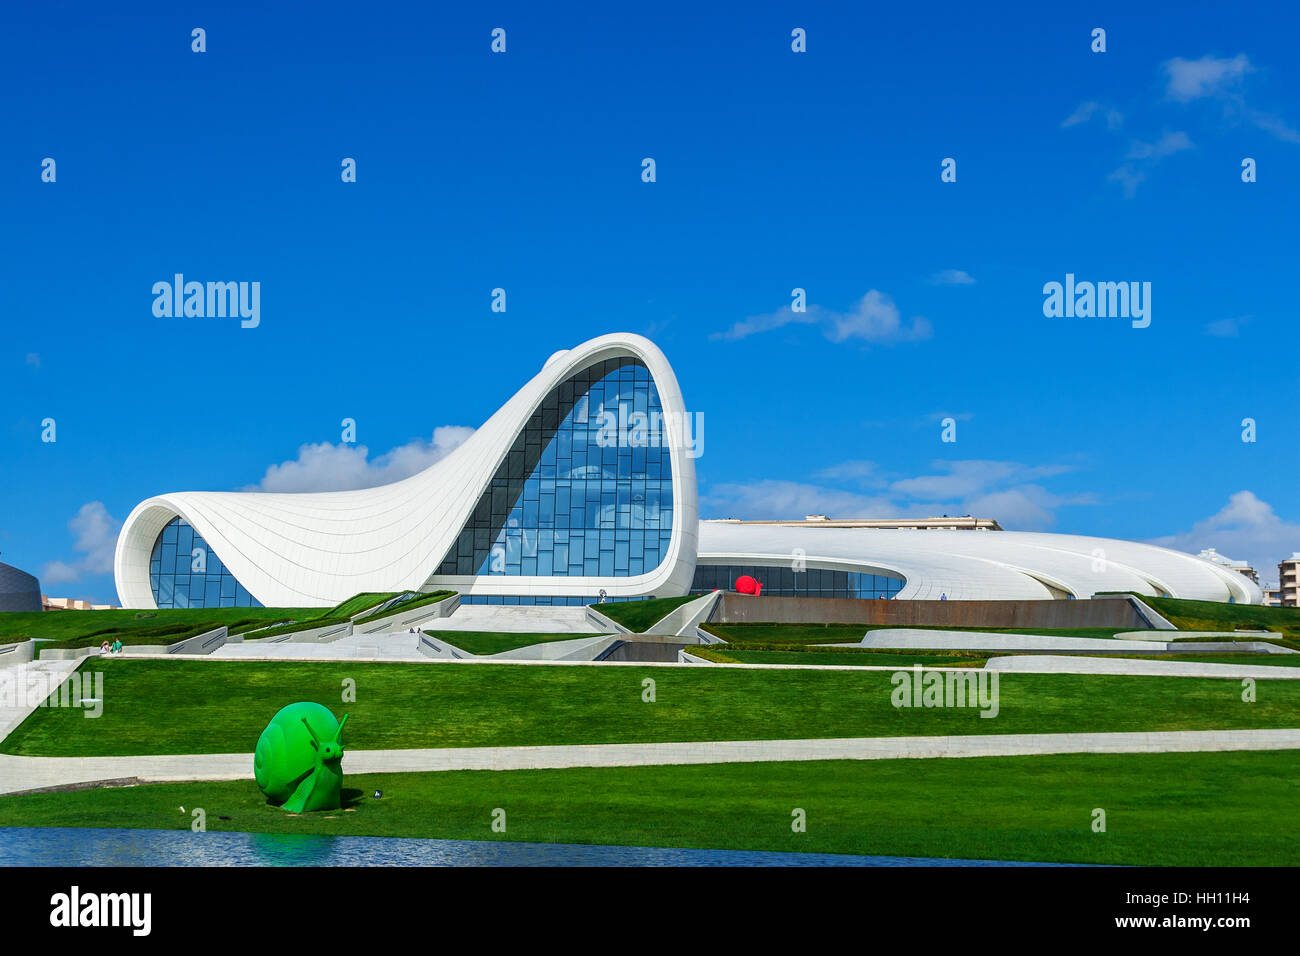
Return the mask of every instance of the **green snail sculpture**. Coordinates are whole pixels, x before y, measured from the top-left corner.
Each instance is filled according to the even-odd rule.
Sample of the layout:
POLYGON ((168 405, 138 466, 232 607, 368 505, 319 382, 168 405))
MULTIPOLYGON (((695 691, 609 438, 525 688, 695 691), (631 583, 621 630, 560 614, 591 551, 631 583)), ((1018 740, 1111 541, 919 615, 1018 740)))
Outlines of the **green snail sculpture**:
POLYGON ((293 813, 341 808, 342 761, 343 751, 341 736, 348 715, 338 722, 329 709, 317 703, 298 702, 286 706, 276 713, 259 738, 255 751, 254 768, 257 785, 271 803, 293 813))

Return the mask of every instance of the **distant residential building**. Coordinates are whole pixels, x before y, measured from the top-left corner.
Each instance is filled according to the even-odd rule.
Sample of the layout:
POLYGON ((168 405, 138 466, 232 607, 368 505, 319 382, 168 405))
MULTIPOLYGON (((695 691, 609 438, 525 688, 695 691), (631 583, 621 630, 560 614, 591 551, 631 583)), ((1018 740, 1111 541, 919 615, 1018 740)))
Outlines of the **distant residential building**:
POLYGON ((119 609, 118 605, 104 604, 93 604, 84 600, 65 598, 51 598, 45 595, 41 595, 40 600, 44 610, 48 611, 63 610, 102 610, 119 609))
POLYGON ((1266 585, 1261 588, 1261 592, 1263 596, 1262 605, 1267 606, 1281 606, 1282 602, 1280 588, 1275 585, 1266 585))
POLYGON ((1300 607, 1300 552, 1293 552, 1291 556, 1278 564, 1279 577, 1278 587, 1281 607, 1300 607))
POLYGON ((1199 556, 1233 570, 1245 576, 1255 583, 1259 583, 1258 574, 1247 561, 1229 559, 1225 556, 1220 554, 1213 547, 1200 551, 1199 556))

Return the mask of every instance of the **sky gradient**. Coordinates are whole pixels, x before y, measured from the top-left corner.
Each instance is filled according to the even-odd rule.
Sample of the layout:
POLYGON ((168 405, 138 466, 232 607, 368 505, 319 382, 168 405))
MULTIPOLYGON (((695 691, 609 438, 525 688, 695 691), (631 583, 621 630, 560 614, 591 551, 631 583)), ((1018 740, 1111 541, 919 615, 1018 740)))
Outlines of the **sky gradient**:
POLYGON ((443 455, 514 393, 554 351, 613 330, 649 335, 673 363, 689 409, 704 414, 704 455, 697 461, 703 517, 887 516, 974 513, 1014 529, 1074 532, 1156 542, 1253 561, 1272 582, 1277 560, 1300 549, 1300 435, 1295 225, 1300 217, 1300 67, 1293 50, 1300 14, 1268 4, 1151 6, 930 4, 866 10, 859 5, 747 4, 726 12, 696 4, 610 9, 501 3, 461 11, 410 5, 143 4, 132 15, 85 4, 54 3, 0 11, 0 56, 7 135, 0 151, 3 463, 0 467, 0 558, 41 576, 45 593, 117 603, 110 566, 117 526, 141 499, 172 490, 355 488, 401 478, 443 455), (155 317, 151 287, 178 272, 193 280, 261 282, 260 325, 244 330, 236 319, 155 317), (1151 320, 1045 317, 1043 285, 1081 280, 1151 282, 1151 320), (792 289, 806 289, 808 312, 790 312, 792 289), (490 52, 492 28, 507 30, 506 53, 490 52), (357 444, 341 442, 342 419, 356 419, 357 444), (957 182, 940 182, 940 162, 956 159, 957 182), (207 52, 191 52, 192 28, 206 29, 207 52), (343 158, 357 160, 357 182, 340 181, 343 158), (793 28, 807 30, 807 53, 791 51, 793 28), (1106 29, 1106 53, 1091 52, 1093 28, 1106 29), (506 289, 507 311, 491 311, 492 289, 506 289), (1257 182, 1242 182, 1243 158, 1257 161, 1257 182), (958 441, 941 442, 941 419, 951 417, 958 441), (656 160, 656 182, 642 182, 643 158, 656 160), (41 181, 44 158, 56 160, 56 182, 41 181), (1256 442, 1241 441, 1245 418, 1256 421, 1256 442))

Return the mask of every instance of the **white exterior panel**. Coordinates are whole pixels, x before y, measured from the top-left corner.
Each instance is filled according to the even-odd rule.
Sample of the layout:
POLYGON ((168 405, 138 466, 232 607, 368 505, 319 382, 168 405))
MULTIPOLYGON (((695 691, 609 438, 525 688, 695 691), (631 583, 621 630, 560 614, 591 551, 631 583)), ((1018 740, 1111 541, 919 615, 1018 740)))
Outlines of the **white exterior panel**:
POLYGON ((824 528, 704 521, 700 523, 700 564, 762 564, 787 567, 798 557, 810 567, 899 575, 907 581, 896 599, 958 599, 979 600, 1046 599, 1062 596, 1052 589, 1082 599, 1110 590, 1193 599, 1259 604, 1263 595, 1247 577, 1195 556, 1147 544, 1078 535, 1001 531, 824 528))
POLYGON ((612 333, 551 356, 544 368, 458 448, 423 472, 393 484, 356 491, 294 494, 225 492, 185 492, 160 495, 139 504, 127 518, 117 544, 114 571, 123 607, 155 607, 148 571, 152 547, 164 524, 178 516, 189 522, 238 581, 265 606, 330 606, 361 591, 416 590, 427 584, 473 594, 534 594, 590 596, 603 589, 611 596, 685 594, 693 577, 698 513, 694 465, 682 431, 686 416, 680 389, 663 353, 643 336, 612 333), (646 365, 658 391, 672 460, 674 509, 672 535, 667 553, 654 571, 628 577, 437 576, 433 573, 453 544, 521 429, 551 389, 579 371, 606 359, 636 358, 646 365))

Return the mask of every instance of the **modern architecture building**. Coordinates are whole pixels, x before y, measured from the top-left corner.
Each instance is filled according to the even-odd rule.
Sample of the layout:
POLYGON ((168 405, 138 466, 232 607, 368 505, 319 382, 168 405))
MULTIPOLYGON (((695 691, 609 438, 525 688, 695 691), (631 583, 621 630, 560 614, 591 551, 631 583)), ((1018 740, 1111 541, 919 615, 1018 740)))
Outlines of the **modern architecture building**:
POLYGON ((464 443, 428 469, 399 482, 366 490, 304 494, 181 492, 150 497, 130 512, 116 545, 115 572, 120 600, 125 607, 268 606, 329 606, 359 592, 454 589, 469 603, 575 604, 728 588, 742 572, 762 580, 765 594, 907 599, 1071 599, 1111 590, 1258 604, 1261 592, 1251 580, 1213 561, 1149 545, 1073 535, 1006 532, 990 519, 960 518, 838 521, 820 515, 793 522, 699 521, 695 469, 699 433, 670 366, 659 348, 642 336, 614 333, 553 354, 538 372, 464 443))
POLYGON ((815 527, 796 522, 788 526, 701 520, 696 578, 702 588, 725 586, 720 582, 741 572, 763 581, 765 594, 789 593, 812 596, 887 597, 902 599, 1080 599, 1102 592, 1133 591, 1141 594, 1244 603, 1260 603, 1259 586, 1241 574, 1205 559, 1153 545, 1078 535, 1032 532, 945 530, 815 527), (826 572, 859 576, 857 580, 838 577, 827 588, 826 572), (708 566, 728 568, 706 579, 708 566))
POLYGON ((0 562, 0 611, 42 611, 42 602, 39 582, 36 577, 13 566, 0 562))

